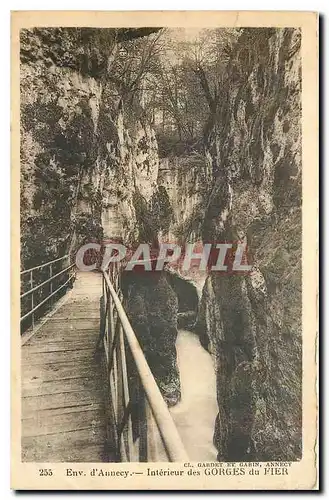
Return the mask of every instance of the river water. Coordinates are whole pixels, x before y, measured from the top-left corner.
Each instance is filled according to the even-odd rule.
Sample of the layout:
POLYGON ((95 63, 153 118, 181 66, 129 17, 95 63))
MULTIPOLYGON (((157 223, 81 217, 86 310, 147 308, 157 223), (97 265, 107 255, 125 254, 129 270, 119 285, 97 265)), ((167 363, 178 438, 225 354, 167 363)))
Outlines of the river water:
POLYGON ((212 461, 216 460, 217 452, 213 444, 213 436, 215 419, 218 412, 216 396, 216 382, 214 368, 212 359, 209 353, 205 351, 201 345, 197 336, 192 332, 185 330, 179 330, 176 343, 181 382, 182 400, 176 406, 170 409, 172 415, 190 460, 199 461, 212 461))

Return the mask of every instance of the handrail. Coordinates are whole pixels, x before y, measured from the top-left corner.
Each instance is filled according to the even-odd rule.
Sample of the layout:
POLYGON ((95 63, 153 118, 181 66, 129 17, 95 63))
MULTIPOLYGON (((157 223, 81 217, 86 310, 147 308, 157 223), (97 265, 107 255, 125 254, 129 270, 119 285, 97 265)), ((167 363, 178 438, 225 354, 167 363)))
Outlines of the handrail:
MULTIPOLYGON (((120 300, 106 272, 103 271, 103 283, 109 292, 108 297, 107 310, 110 314, 110 322, 109 329, 113 330, 109 332, 112 337, 112 343, 107 337, 109 352, 108 360, 110 373, 113 368, 114 363, 110 358, 110 354, 114 355, 116 344, 119 350, 118 352, 121 357, 121 381, 123 385, 120 392, 126 405, 122 412, 124 416, 122 425, 121 421, 119 426, 123 427, 126 422, 126 412, 130 402, 126 400, 128 388, 125 360, 124 338, 126 340, 133 358, 137 371, 151 411, 162 439, 166 454, 170 461, 188 461, 188 457, 174 422, 151 371, 138 341, 120 300), (123 332, 118 343, 118 335, 114 330, 117 330, 113 320, 113 312, 111 309, 111 301, 113 301, 117 314, 120 325, 119 333, 123 332)), ((118 403, 118 398, 119 388, 112 386, 112 396, 118 403)), ((118 371, 114 376, 115 380, 119 381, 118 371)))
POLYGON ((44 304, 60 290, 71 281, 72 277, 72 275, 66 282, 48 296, 40 303, 32 309, 22 317, 21 316, 20 321, 22 321, 32 314, 44 304))
POLYGON ((48 266, 52 264, 60 261, 70 256, 67 254, 59 258, 52 260, 38 266, 36 266, 26 270, 24 270, 20 272, 21 276, 37 269, 40 269, 44 267, 48 266))
POLYGON ((21 299, 27 296, 40 288, 44 285, 51 282, 52 281, 59 276, 65 272, 66 272, 75 266, 75 263, 73 263, 58 273, 52 276, 46 280, 42 282, 33 288, 24 293, 20 296, 20 300, 21 299))
POLYGON ((21 277, 29 272, 29 277, 30 289, 20 295, 20 300, 21 300, 29 296, 31 297, 31 309, 26 313, 20 317, 20 322, 21 322, 31 316, 31 322, 32 330, 34 330, 34 319, 35 321, 34 313, 43 305, 47 302, 53 297, 62 289, 73 279, 74 275, 69 275, 68 279, 55 290, 53 290, 53 282, 60 276, 65 273, 68 273, 76 264, 71 264, 66 267, 54 275, 53 274, 53 264, 61 261, 69 257, 68 253, 67 255, 32 268, 25 270, 21 272, 21 277), (40 283, 33 287, 33 271, 44 268, 49 266, 49 278, 40 283), (35 305, 34 298, 35 298, 34 293, 48 283, 49 283, 50 287, 49 293, 42 301, 35 305))

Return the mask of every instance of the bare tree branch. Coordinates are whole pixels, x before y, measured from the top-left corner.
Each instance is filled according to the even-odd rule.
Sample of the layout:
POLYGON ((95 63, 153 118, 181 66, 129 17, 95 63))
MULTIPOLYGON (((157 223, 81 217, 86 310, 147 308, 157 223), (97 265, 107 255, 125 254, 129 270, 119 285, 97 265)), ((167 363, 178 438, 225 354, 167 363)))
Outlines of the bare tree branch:
POLYGON ((208 104, 210 109, 212 112, 216 112, 217 101, 216 100, 216 90, 214 96, 212 96, 207 78, 203 69, 200 64, 198 65, 195 71, 199 78, 201 86, 203 90, 208 104))

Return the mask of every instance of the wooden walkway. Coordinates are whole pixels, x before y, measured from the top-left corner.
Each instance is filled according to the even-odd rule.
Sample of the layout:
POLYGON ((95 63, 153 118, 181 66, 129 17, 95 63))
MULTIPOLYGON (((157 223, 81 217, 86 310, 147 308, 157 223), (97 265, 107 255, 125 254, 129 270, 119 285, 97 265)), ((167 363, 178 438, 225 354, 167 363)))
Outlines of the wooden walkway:
MULTIPOLYGON (((107 379, 104 360, 94 354, 99 332, 100 311, 99 301, 102 290, 102 274, 81 271, 77 276, 73 289, 67 295, 64 302, 30 339, 23 341, 22 350, 22 461, 29 462, 113 462, 118 460, 110 450, 113 443, 109 422, 111 413, 108 405, 109 391, 105 383, 107 379)), ((215 376, 214 369, 210 356, 201 346, 198 339, 192 332, 180 329, 177 341, 178 363, 180 371, 182 390, 182 401, 170 410, 180 436, 191 460, 216 461, 216 451, 212 443, 214 424, 217 411, 215 376)))
POLYGON ((101 274, 89 273, 79 273, 75 284, 66 301, 55 313, 22 347, 22 461, 53 462, 103 462, 112 461, 108 455, 105 400, 106 390, 104 386, 105 375, 101 360, 95 356, 95 347, 99 332, 99 300, 101 293, 101 274))

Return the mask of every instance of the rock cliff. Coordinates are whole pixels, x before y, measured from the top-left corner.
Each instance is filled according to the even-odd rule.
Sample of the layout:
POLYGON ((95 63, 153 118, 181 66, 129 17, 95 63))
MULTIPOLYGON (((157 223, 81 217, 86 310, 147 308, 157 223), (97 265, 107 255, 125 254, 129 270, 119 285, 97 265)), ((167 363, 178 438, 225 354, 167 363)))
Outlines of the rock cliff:
POLYGON ((166 235, 167 240, 176 243, 183 244, 187 242, 195 242, 201 240, 201 231, 203 220, 203 216, 210 184, 207 173, 208 166, 204 155, 196 153, 184 156, 171 156, 160 160, 159 170, 157 182, 159 186, 165 188, 168 195, 173 214, 170 221, 169 229, 166 235))
MULTIPOLYGON (((122 241, 129 246, 143 241, 158 247, 159 234, 168 232, 172 214, 166 190, 157 184, 159 162, 156 136, 139 103, 132 104, 124 95, 120 86, 110 79, 111 66, 117 55, 120 40, 138 38, 158 29, 151 28, 106 30, 65 28, 23 30, 21 35, 21 258, 24 269, 58 257, 68 252, 74 257, 76 250, 84 243, 114 239, 122 241)), ((156 282, 146 274, 142 283, 127 282, 126 293, 127 311, 165 398, 171 405, 180 398, 179 376, 177 372, 175 342, 177 334, 177 299, 163 273, 156 282), (144 330, 145 321, 149 327, 144 330)))
POLYGON ((62 254, 84 242, 93 239, 120 237, 127 242, 138 241, 141 215, 140 200, 147 204, 157 192, 158 158, 155 134, 139 108, 126 107, 115 85, 106 78, 105 65, 110 66, 116 56, 119 36, 135 36, 140 30, 106 30, 73 29, 24 29, 21 34, 21 208, 22 264, 26 267, 62 254))
POLYGON ((217 394, 219 410, 214 439, 220 460, 295 460, 301 457, 301 384, 302 362, 301 317, 301 139, 300 135, 301 101, 300 31, 292 29, 263 29, 244 29, 233 52, 226 83, 221 86, 221 103, 206 135, 206 157, 213 174, 212 188, 205 214, 203 234, 204 241, 247 241, 250 258, 253 263, 252 272, 244 276, 211 273, 205 284, 198 326, 203 345, 211 351, 215 359, 217 375, 217 394))

